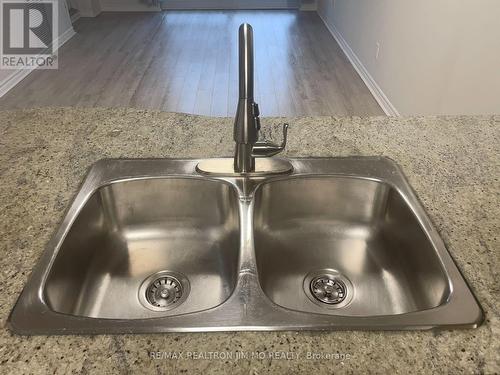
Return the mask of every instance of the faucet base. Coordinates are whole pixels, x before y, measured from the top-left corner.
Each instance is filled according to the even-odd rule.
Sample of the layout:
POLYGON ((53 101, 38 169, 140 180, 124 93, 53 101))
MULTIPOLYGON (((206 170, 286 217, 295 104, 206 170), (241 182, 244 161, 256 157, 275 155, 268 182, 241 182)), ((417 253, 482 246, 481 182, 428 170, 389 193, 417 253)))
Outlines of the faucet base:
POLYGON ((204 175, 223 176, 263 176, 281 174, 290 174, 293 170, 293 166, 287 159, 279 158, 255 158, 255 171, 249 172, 235 172, 234 167, 234 158, 214 158, 201 161, 196 167, 197 172, 204 175))

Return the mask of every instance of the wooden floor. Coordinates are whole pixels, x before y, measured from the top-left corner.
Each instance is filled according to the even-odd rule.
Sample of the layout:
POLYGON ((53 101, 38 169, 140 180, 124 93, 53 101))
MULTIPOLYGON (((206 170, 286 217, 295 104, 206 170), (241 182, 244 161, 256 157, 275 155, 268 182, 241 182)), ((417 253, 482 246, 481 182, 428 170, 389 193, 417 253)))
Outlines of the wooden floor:
POLYGON ((103 106, 149 108, 216 116, 234 116, 238 94, 237 30, 240 23, 247 22, 253 24, 255 36, 255 96, 263 116, 326 115, 382 115, 382 111, 333 38, 315 12, 272 11, 172 11, 157 13, 105 13, 96 18, 79 19, 74 27, 78 34, 61 48, 59 70, 35 71, 0 100, 0 109, 40 106, 103 106))

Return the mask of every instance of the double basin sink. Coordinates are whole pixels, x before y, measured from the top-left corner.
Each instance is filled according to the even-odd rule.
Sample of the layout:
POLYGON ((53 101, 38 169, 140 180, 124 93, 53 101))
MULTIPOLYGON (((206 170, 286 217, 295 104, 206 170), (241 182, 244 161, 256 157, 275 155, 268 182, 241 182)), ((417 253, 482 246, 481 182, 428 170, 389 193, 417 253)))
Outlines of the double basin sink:
POLYGON ((481 309, 398 166, 387 158, 352 157, 289 159, 294 171, 288 174, 265 176, 206 176, 196 170, 199 160, 156 159, 152 160, 101 160, 93 166, 59 228, 48 245, 9 318, 9 327, 19 334, 110 333, 254 330, 419 329, 479 326, 483 318, 481 309))

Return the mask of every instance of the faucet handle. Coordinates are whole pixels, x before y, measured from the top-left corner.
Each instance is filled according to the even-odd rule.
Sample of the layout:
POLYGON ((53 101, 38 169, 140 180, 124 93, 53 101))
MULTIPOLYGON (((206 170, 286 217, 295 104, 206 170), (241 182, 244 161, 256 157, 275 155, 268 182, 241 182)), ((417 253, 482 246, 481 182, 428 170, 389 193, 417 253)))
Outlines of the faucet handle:
POLYGON ((253 147, 252 152, 252 156, 257 157, 269 157, 277 154, 281 152, 285 149, 287 141, 288 124, 286 122, 283 126, 283 140, 280 146, 276 144, 268 142, 256 142, 253 147))
POLYGON ((261 127, 260 117, 260 113, 258 104, 254 102, 252 105, 253 114, 253 118, 254 116, 257 131, 260 131, 261 127))

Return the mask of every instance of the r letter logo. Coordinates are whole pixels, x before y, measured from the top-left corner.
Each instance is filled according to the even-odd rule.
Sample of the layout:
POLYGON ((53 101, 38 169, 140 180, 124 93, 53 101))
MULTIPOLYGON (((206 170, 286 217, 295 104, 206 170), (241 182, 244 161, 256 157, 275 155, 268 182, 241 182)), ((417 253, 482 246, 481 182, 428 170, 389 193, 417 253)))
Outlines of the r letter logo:
POLYGON ((20 0, 0 0, 2 26, 0 30, 1 34, 1 51, 0 69, 32 69, 36 68, 51 69, 57 69, 57 59, 54 54, 57 50, 57 19, 57 0, 26 1, 20 0))

